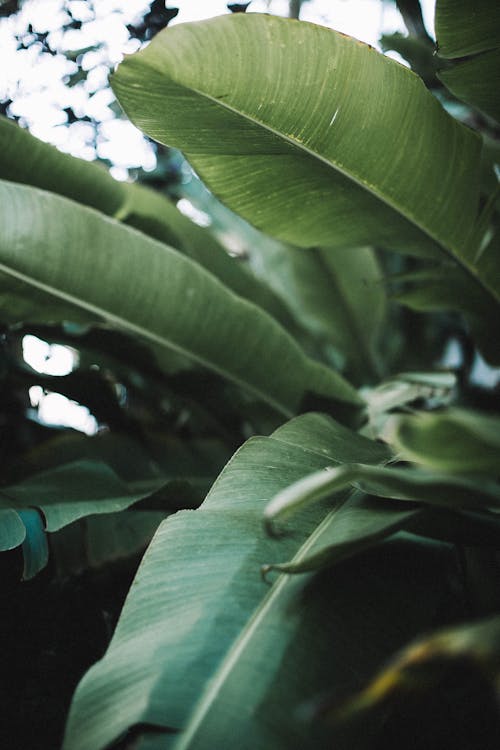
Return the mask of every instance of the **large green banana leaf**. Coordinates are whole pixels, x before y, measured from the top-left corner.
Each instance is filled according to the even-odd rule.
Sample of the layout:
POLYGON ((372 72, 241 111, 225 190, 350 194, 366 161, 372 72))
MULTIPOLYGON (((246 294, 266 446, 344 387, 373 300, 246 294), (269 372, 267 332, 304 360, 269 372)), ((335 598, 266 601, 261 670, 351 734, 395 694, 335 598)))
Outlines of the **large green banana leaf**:
POLYGON ((131 491, 108 466, 99 461, 84 461, 65 464, 37 474, 22 481, 2 488, 0 492, 0 552, 16 548, 22 544, 24 560, 24 579, 31 578, 47 564, 48 558, 47 532, 56 532, 84 517, 102 514, 112 514, 126 509, 161 485, 161 480, 151 483, 149 490, 131 491))
MULTIPOLYGON (((67 726, 64 750, 100 750, 138 723, 153 730, 139 747, 220 748, 236 747, 269 750, 324 747, 325 733, 300 720, 296 712, 303 700, 315 698, 332 688, 342 691, 353 688, 407 638, 431 621, 447 584, 445 580, 453 565, 446 548, 412 542, 393 544, 319 577, 278 577, 271 587, 260 578, 258 566, 295 554, 296 561, 320 545, 325 534, 332 533, 335 514, 322 505, 304 511, 286 536, 273 541, 264 534, 259 521, 267 499, 310 470, 362 457, 375 464, 388 458, 383 445, 360 437, 320 414, 307 414, 281 427, 269 438, 253 438, 245 444, 227 465, 199 510, 177 513, 162 524, 142 562, 106 656, 85 675, 76 693, 67 726), (437 566, 444 577, 433 575, 437 566)), ((367 535, 372 530, 361 513, 367 535)), ((356 519, 350 532, 356 537, 356 519)), ((394 527, 394 515, 386 523, 394 527)))
POLYGON ((480 109, 500 122, 500 3, 489 0, 436 0, 435 25, 439 55, 444 58, 454 60, 461 57, 457 62, 440 73, 439 78, 451 91, 458 98, 480 109))
MULTIPOLYGON (((123 61, 112 79, 112 87, 129 118, 153 138, 182 149, 206 184, 222 201, 265 232, 302 246, 351 246, 375 243, 399 249, 435 253, 437 245, 479 277, 467 250, 467 239, 477 217, 480 138, 448 115, 415 74, 366 45, 324 27, 260 14, 238 14, 198 23, 180 25, 159 33, 147 48, 123 61)), ((497 298, 500 294, 497 281, 483 274, 479 281, 497 298)))
POLYGON ((234 259, 230 258, 227 253, 209 232, 199 227, 178 211, 172 202, 157 192, 136 184, 122 183, 114 180, 102 166, 82 160, 61 152, 53 146, 41 141, 7 118, 0 116, 0 179, 26 184, 56 193, 98 210, 136 228, 149 235, 183 252, 206 268, 237 294, 256 303, 290 328, 294 326, 285 307, 266 285, 260 282, 234 259))
POLYGON ((358 405, 360 400, 353 388, 334 371, 308 359, 290 336, 269 316, 258 308, 233 294, 197 264, 162 243, 157 242, 94 211, 52 194, 18 184, 2 182, 0 186, 0 264, 2 288, 11 306, 4 311, 8 319, 29 320, 30 306, 34 315, 43 315, 45 319, 105 320, 143 339, 152 346, 162 363, 166 353, 171 367, 171 355, 209 368, 269 403, 282 414, 292 415, 308 392, 358 405), (18 309, 11 309, 17 299, 18 309))

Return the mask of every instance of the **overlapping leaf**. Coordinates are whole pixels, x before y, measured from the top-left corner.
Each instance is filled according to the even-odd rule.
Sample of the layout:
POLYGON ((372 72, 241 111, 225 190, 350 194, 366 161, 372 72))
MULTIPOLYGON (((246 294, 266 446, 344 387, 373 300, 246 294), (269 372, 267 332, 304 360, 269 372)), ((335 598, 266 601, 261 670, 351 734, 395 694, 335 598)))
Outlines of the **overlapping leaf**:
POLYGON ((111 81, 119 100, 130 118, 153 138, 181 148, 216 195, 259 228, 287 241, 303 246, 324 245, 350 246, 376 242, 394 248, 436 252, 436 243, 466 267, 496 299, 500 295, 497 282, 476 272, 466 242, 477 213, 479 139, 448 116, 415 75, 361 43, 322 27, 256 14, 244 14, 166 29, 146 49, 124 61, 111 81))
POLYGON ((353 404, 361 403, 354 389, 336 373, 307 358, 294 341, 269 315, 232 293, 198 265, 170 248, 89 209, 52 194, 17 184, 4 182, 0 186, 0 219, 3 229, 0 245, 0 264, 2 286, 12 306, 7 311, 10 319, 23 319, 107 321, 147 342, 154 350, 159 363, 168 369, 189 361, 208 368, 245 388, 284 414, 296 412, 307 391, 353 404))
MULTIPOLYGON (((200 510, 177 513, 161 526, 145 558, 124 609, 113 640, 104 659, 89 672, 78 690, 70 717, 65 747, 72 750, 104 747, 128 727, 141 722, 160 727, 178 729, 185 726, 201 692, 215 673, 220 680, 226 667, 217 668, 233 647, 247 644, 247 628, 257 627, 259 619, 282 593, 284 581, 270 590, 259 576, 259 564, 296 552, 325 515, 327 509, 318 507, 301 515, 293 534, 277 543, 262 534, 260 515, 265 504, 276 492, 315 468, 357 457, 376 462, 388 457, 384 446, 356 435, 324 416, 311 414, 297 418, 276 431, 271 438, 252 438, 232 459, 217 481, 200 510)), ((274 669, 270 663, 266 671, 270 679, 274 669)), ((258 687, 255 679, 241 683, 258 687)))
POLYGON ((53 146, 39 140, 7 118, 0 116, 0 178, 48 190, 98 210, 136 228, 153 237, 183 252, 206 268, 237 294, 256 303, 290 328, 294 326, 284 305, 268 288, 227 254, 227 253, 209 232, 198 227, 186 217, 182 215, 170 201, 159 193, 138 185, 115 181, 102 166, 79 159, 59 151, 53 146))
POLYGON ((437 0, 436 7, 435 24, 439 55, 447 59, 468 58, 461 59, 452 66, 440 73, 439 77, 448 88, 460 99, 480 109, 500 121, 500 97, 498 93, 500 85, 500 7, 497 3, 486 0, 437 0))
POLYGON ((0 551, 12 549, 22 544, 25 561, 24 578, 31 578, 47 563, 48 553, 45 531, 55 532, 81 518, 92 515, 117 512, 129 507, 147 494, 143 491, 131 492, 108 466, 100 462, 80 461, 58 467, 35 475, 21 482, 2 488, 0 492, 0 551))

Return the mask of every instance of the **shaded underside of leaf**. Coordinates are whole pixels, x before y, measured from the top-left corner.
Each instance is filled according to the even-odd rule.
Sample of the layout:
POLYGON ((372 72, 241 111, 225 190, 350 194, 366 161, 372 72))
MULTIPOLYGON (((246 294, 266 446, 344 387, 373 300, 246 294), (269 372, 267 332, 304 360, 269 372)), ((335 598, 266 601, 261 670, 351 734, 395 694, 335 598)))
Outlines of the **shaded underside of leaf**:
POLYGON ((386 438, 402 458, 442 471, 461 473, 489 474, 498 478, 500 447, 500 419, 496 416, 456 408, 432 413, 423 413, 413 416, 393 416, 387 424, 386 438))
POLYGON ((438 77, 457 98, 481 110, 500 122, 500 7, 498 3, 487 0, 436 0, 435 26, 439 55, 447 59, 459 59, 455 64, 441 72, 438 77))
POLYGON ((459 99, 479 109, 496 120, 500 122, 500 97, 498 93, 500 86, 500 46, 499 48, 482 53, 464 61, 457 63, 452 67, 439 73, 439 78, 452 93, 459 99))
POLYGON ((22 509, 32 506, 37 507, 43 512, 46 530, 50 532, 56 531, 78 519, 88 515, 117 512, 128 507, 144 496, 145 492, 131 493, 110 468, 98 461, 87 461, 83 460, 42 472, 14 485, 3 488, 0 492, 0 504, 1 508, 22 509))
POLYGON ((490 0, 436 0, 435 27, 439 55, 447 59, 463 57, 492 49, 500 45, 500 7, 497 3, 490 0))
POLYGON ((372 248, 358 248, 352 251, 326 248, 311 248, 306 250, 275 242, 262 249, 252 248, 254 255, 258 253, 258 264, 276 291, 283 296, 298 321, 323 343, 334 346, 345 360, 345 369, 353 379, 361 383, 377 376, 379 369, 377 344, 383 331, 386 311, 386 293, 382 278, 382 269, 372 248))

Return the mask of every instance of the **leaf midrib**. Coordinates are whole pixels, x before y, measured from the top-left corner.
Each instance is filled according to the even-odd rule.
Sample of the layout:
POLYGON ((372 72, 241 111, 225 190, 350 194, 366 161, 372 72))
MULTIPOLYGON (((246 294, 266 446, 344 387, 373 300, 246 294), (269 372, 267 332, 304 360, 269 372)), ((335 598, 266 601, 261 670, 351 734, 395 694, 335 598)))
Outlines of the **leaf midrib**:
POLYGON ((64 301, 78 308, 83 309, 102 319, 108 320, 120 328, 131 331, 137 335, 166 349, 170 349, 203 366, 215 372, 244 389, 255 393, 258 397, 272 406, 279 412, 289 419, 294 416, 294 412, 271 396, 253 385, 243 380, 212 362, 196 354, 174 342, 136 324, 127 319, 117 315, 42 282, 0 263, 0 271, 27 284, 64 301))
MULTIPOLYGON (((223 661, 215 677, 210 681, 208 690, 193 711, 187 730, 180 735, 179 741, 175 746, 175 750, 186 750, 195 736, 211 706, 215 701, 227 678, 238 662, 239 658, 252 638, 254 633, 271 608, 283 589, 290 580, 290 576, 286 574, 280 574, 279 578, 254 612, 248 622, 223 661)), ((327 514, 325 518, 318 525, 290 562, 300 562, 306 555, 343 505, 345 500, 327 514)))
MULTIPOLYGON (((243 118, 252 124, 262 128, 280 140, 285 142, 295 149, 335 170, 341 174, 349 181, 354 183, 368 192, 408 221, 434 242, 437 242, 444 252, 460 265, 481 284, 481 280, 472 272, 470 267, 456 254, 451 246, 446 245, 444 241, 433 234, 425 227, 421 225, 417 219, 386 196, 378 191, 375 187, 352 172, 348 171, 336 162, 327 159, 301 142, 283 133, 257 118, 256 116, 234 107, 212 95, 195 87, 181 83, 173 76, 146 60, 141 63, 160 75, 165 76, 183 91, 192 92, 225 110, 243 118)), ((119 70, 111 78, 119 75, 119 70)), ((137 88, 138 84, 128 84, 137 88)), ((410 73, 418 78, 412 71, 407 71, 410 73)), ((492 293, 488 288, 484 287, 490 294, 492 293)), ((444 109, 443 113, 449 116, 444 109)), ((195 156, 195 152, 190 152, 195 156)))

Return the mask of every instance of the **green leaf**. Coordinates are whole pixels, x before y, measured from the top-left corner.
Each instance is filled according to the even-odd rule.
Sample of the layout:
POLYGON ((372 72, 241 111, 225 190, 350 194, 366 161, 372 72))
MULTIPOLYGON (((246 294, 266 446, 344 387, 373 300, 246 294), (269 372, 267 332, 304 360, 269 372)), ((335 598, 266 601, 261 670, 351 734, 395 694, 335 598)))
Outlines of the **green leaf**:
MULTIPOLYGON (((371 547, 375 544, 403 529, 412 529, 413 525, 423 517, 424 513, 419 507, 400 507, 355 494, 335 508, 324 522, 325 529, 322 538, 321 546, 316 545, 314 552, 304 556, 298 561, 285 562, 264 565, 262 569, 264 575, 273 570, 289 574, 306 572, 316 570, 338 563, 371 547)), ((271 503, 265 511, 265 518, 269 524, 271 518, 271 503)), ((277 498, 284 495, 285 489, 277 498)), ((298 483, 291 487, 297 487, 298 483)))
POLYGON ((203 688, 216 672, 219 664, 268 598, 269 589, 259 575, 259 564, 294 554, 325 514, 325 508, 315 508, 302 514, 293 534, 277 543, 262 534, 261 517, 263 506, 280 489, 313 470, 355 456, 378 462, 388 455, 385 447, 353 433, 324 415, 309 414, 297 418, 279 429, 269 438, 252 438, 231 459, 199 510, 178 512, 161 525, 145 557, 131 590, 107 654, 86 676, 78 689, 70 715, 65 744, 66 750, 96 750, 107 745, 127 728, 139 722, 174 729, 185 725, 203 688))
POLYGON ((449 59, 462 57, 490 50, 500 45, 500 7, 497 3, 490 0, 437 0, 435 14, 435 27, 439 56, 449 59))
POLYGON ((242 297, 253 302, 268 312, 286 327, 293 330, 294 322, 286 307, 270 288, 260 281, 236 259, 231 257, 207 229, 201 228, 185 216, 168 200, 158 193, 136 184, 126 184, 125 188, 127 201, 119 218, 126 223, 180 250, 209 271, 231 290, 242 297))
POLYGON ((0 489, 0 551, 12 549, 22 544, 24 561, 23 579, 31 579, 47 564, 48 558, 47 532, 55 532, 81 518, 91 515, 114 513, 124 510, 148 494, 144 489, 134 493, 123 483, 109 467, 97 461, 81 461, 68 464, 36 474, 18 483, 0 489))
POLYGON ((14 510, 35 506, 43 512, 46 530, 50 532, 56 531, 78 519, 91 514, 112 513, 125 509, 144 496, 146 492, 131 493, 110 468, 97 461, 81 461, 65 465, 34 475, 23 481, 0 490, 0 507, 14 510))
MULTIPOLYGON (((337 693, 352 690, 354 684, 362 680, 370 664, 385 659, 390 639, 399 644, 404 633, 425 628, 449 586, 442 580, 451 574, 449 550, 413 541, 393 542, 335 570, 318 576, 280 577, 221 665, 213 681, 207 686, 185 731, 173 746, 177 750, 198 750, 228 746, 234 741, 247 750, 255 747, 280 750, 298 747, 310 750, 332 746, 329 728, 301 720, 300 708, 331 692, 337 693), (429 609, 422 613, 423 593, 422 563, 426 568, 429 609), (433 579, 430 564, 445 573, 440 582, 433 579)), ((349 748, 365 746, 363 740, 343 746, 349 748)))
POLYGON ((114 180, 103 166, 60 152, 57 148, 34 137, 27 131, 8 118, 0 116, 0 179, 26 184, 60 194, 112 216, 119 211, 126 197, 124 184, 114 180))
MULTIPOLYGON (((94 321, 105 320, 147 342, 153 349, 161 366, 172 367, 172 361, 190 361, 209 368, 262 399, 284 415, 295 413, 307 392, 353 404, 361 403, 355 391, 340 375, 307 358, 294 341, 273 319, 258 308, 233 294, 199 266, 172 249, 89 209, 52 194, 12 183, 0 183, 0 223, 3 229, 0 245, 0 268, 3 288, 22 303, 20 309, 29 321, 29 310, 35 307, 35 315, 56 319, 94 321)), ((11 308, 8 315, 17 317, 11 308)))
POLYGON ((500 97, 498 93, 500 86, 500 47, 456 64, 451 68, 440 73, 439 78, 457 98, 479 109, 496 120, 500 122, 500 97))
POLYGON ((455 408, 436 412, 422 413, 412 416, 392 416, 386 424, 384 436, 402 458, 442 472, 490 474, 498 478, 500 447, 500 418, 469 410, 455 408))
POLYGON ((29 185, 53 192, 99 210, 183 252, 206 268, 237 294, 256 303, 290 328, 294 326, 287 310, 277 297, 225 251, 208 230, 200 228, 178 211, 172 202, 159 193, 139 185, 119 182, 113 179, 102 166, 63 153, 53 146, 41 141, 9 119, 0 116, 0 179, 29 185))
POLYGON ((454 59, 472 56, 468 59, 462 60, 440 73, 439 77, 455 96, 500 121, 500 97, 498 92, 500 83, 500 10, 498 4, 489 0, 437 0, 436 7, 435 24, 439 55, 448 59, 454 59))
POLYGON ((301 249, 273 243, 259 251, 259 265, 272 286, 287 302, 298 321, 322 342, 333 345, 345 360, 345 368, 349 375, 358 382, 364 383, 380 374, 380 359, 377 345, 383 331, 386 313, 386 294, 382 278, 382 271, 373 250, 369 248, 358 248, 352 251, 327 248, 301 249))
POLYGON ((12 509, 1 508, 0 511, 0 551, 5 551, 13 549, 21 545, 26 537, 26 528, 18 513, 12 509))
POLYGON ((315 503, 351 486, 369 494, 387 498, 431 504, 455 508, 481 508, 500 507, 500 485, 490 481, 476 481, 458 476, 427 471, 365 465, 358 463, 347 463, 340 466, 313 473, 286 488, 276 495, 265 509, 264 518, 268 530, 272 533, 276 519, 283 519, 302 507, 315 503))
MULTIPOLYGON (((364 44, 323 27, 260 14, 238 14, 193 24, 181 24, 158 34, 147 48, 123 61, 111 81, 121 105, 136 125, 156 139, 182 149, 209 188, 230 207, 264 231, 301 246, 356 246, 373 243, 406 250, 436 253, 436 243, 477 277, 473 262, 468 256, 467 237, 476 219, 478 200, 479 138, 449 116, 413 73, 364 44)), ((496 298, 500 295, 497 282, 483 275, 478 280, 496 298)))
POLYGON ((500 549, 500 520, 497 512, 457 510, 436 506, 411 505, 358 494, 353 495, 334 510, 327 524, 321 543, 309 554, 297 561, 283 562, 265 565, 261 569, 265 575, 273 570, 289 574, 320 570, 335 565, 364 551, 402 531, 423 537, 466 546, 500 549))

